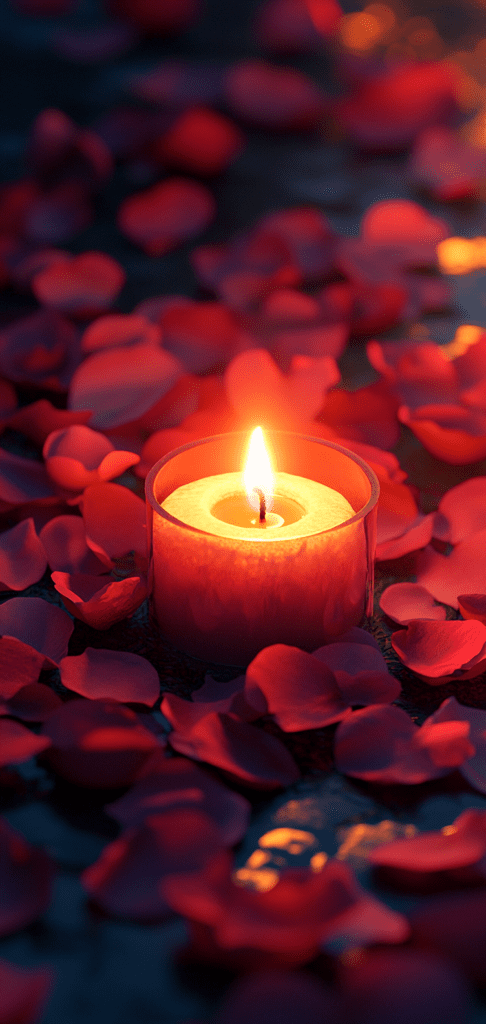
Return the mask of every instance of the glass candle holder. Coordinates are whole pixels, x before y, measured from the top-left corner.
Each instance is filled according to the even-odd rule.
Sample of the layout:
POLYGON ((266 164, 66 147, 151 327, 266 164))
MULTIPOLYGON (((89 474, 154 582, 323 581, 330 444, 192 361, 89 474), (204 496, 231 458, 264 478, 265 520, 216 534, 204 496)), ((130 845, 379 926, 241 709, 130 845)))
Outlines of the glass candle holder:
POLYGON ((225 434, 195 441, 169 453, 153 466, 146 480, 150 558, 150 611, 163 636, 183 652, 210 663, 245 667, 262 648, 278 642, 311 651, 338 636, 372 612, 378 481, 370 467, 358 456, 333 442, 282 431, 267 431, 266 438, 278 469, 275 488, 284 514, 274 516, 276 528, 263 529, 233 522, 225 510, 232 505, 235 489, 244 492, 240 481, 248 433, 225 434), (328 507, 327 488, 350 510, 340 514, 342 521, 329 525, 328 507), (286 522, 287 503, 295 509, 286 522))

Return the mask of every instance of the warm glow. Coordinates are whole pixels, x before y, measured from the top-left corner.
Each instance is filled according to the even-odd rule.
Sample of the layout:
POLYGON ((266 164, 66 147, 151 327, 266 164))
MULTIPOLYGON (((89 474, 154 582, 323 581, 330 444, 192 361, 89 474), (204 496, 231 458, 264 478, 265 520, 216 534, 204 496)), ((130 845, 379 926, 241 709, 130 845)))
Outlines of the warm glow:
POLYGON ((451 237, 440 242, 437 247, 438 260, 441 270, 448 274, 464 274, 486 267, 486 239, 483 235, 472 239, 457 237, 451 237))
POLYGON ((260 507, 260 500, 257 491, 262 491, 265 498, 266 512, 270 511, 273 503, 274 485, 274 477, 269 455, 266 448, 261 427, 257 427, 251 436, 245 468, 243 474, 244 485, 250 505, 259 513, 260 507))
POLYGON ((457 329, 453 340, 446 345, 442 346, 441 350, 446 359, 451 360, 455 359, 462 355, 473 345, 477 343, 484 332, 483 329, 475 325, 461 325, 457 329))

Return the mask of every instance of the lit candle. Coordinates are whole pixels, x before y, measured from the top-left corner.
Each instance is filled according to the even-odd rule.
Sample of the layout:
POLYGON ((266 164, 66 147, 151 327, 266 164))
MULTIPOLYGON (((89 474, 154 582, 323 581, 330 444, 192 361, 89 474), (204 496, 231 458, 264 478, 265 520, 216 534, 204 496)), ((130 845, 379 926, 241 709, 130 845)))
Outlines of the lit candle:
POLYGON ((374 549, 374 530, 378 484, 373 472, 357 456, 332 443, 287 433, 270 435, 279 442, 278 463, 282 468, 274 473, 259 428, 250 441, 244 472, 229 469, 244 462, 241 448, 249 442, 244 435, 229 434, 196 442, 169 454, 153 467, 146 481, 151 545, 151 598, 153 614, 164 635, 183 651, 210 662, 245 666, 264 645, 281 642, 311 650, 356 624, 369 609, 374 549))

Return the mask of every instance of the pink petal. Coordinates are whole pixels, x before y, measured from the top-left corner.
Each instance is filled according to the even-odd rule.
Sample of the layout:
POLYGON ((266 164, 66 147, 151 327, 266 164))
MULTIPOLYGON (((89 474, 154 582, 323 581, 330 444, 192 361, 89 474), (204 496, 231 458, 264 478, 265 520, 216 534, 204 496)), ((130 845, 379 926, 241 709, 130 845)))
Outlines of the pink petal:
POLYGON ((82 510, 88 544, 96 552, 100 551, 115 559, 123 556, 133 551, 145 559, 147 554, 146 511, 144 502, 135 494, 119 484, 109 482, 94 484, 86 489, 83 495, 82 510))
MULTIPOLYGON (((485 923, 486 917, 486 894, 483 889, 475 888, 471 893, 451 893, 431 899, 415 908, 410 915, 414 942, 421 958, 433 955, 443 957, 448 971, 452 966, 475 985, 483 989, 486 980, 485 959, 486 935, 485 923)), ((450 1021, 463 1020, 454 1003, 449 1003, 450 1021)), ((440 1014, 439 1021, 443 1021, 445 1008, 437 1003, 440 1014)), ((450 999, 444 975, 443 981, 446 1000, 450 999)))
POLYGON ((413 408, 432 402, 436 402, 439 394, 442 402, 453 402, 457 397, 458 384, 455 366, 452 360, 447 359, 441 346, 431 342, 384 342, 370 341, 367 346, 367 355, 374 368, 382 375, 402 401, 413 408))
POLYGON ((43 684, 34 682, 20 688, 8 701, 6 713, 27 722, 43 722, 51 712, 62 704, 61 699, 54 690, 43 684))
POLYGON ((125 282, 125 273, 119 264, 105 253, 93 251, 83 253, 64 262, 57 262, 35 276, 32 283, 34 293, 39 302, 47 307, 69 315, 82 318, 99 315, 112 306, 125 282))
POLYGON ((96 319, 87 327, 82 336, 81 346, 83 353, 90 353, 102 349, 123 346, 123 345, 152 344, 158 345, 161 339, 161 333, 159 328, 144 316, 132 314, 107 314, 96 319))
POLYGON ((4 960, 0 960, 0 1019, 7 1024, 34 1024, 41 1019, 53 981, 53 974, 50 969, 42 967, 37 969, 31 969, 21 968, 4 960))
POLYGON ((470 535, 486 528, 486 476, 475 476, 451 488, 440 500, 434 526, 434 536, 455 545, 470 535))
MULTIPOLYGON (((79 361, 77 332, 68 320, 55 311, 46 309, 38 311, 12 323, 0 333, 0 372, 10 380, 21 383, 34 384, 62 391, 66 389, 75 368, 79 361)), ((65 261, 59 265, 65 267, 65 261)))
POLYGON ((419 748, 415 741, 417 728, 405 711, 391 705, 374 705, 349 714, 338 726, 335 737, 335 759, 337 771, 368 781, 389 784, 399 783, 417 784, 444 775, 446 770, 436 767, 425 750, 419 748))
POLYGON ((471 594, 469 595, 458 595, 458 604, 460 612, 464 619, 476 619, 486 625, 486 595, 482 594, 471 594))
POLYGON ((446 611, 441 605, 437 605, 429 592, 418 583, 394 583, 383 591, 380 600, 380 607, 384 613, 396 622, 406 625, 413 619, 434 619, 441 620, 445 619, 446 611))
POLYGON ((194 759, 207 762, 231 774, 246 784, 259 789, 273 789, 290 785, 299 778, 299 771, 293 759, 281 741, 231 714, 217 714, 213 713, 198 721, 188 733, 170 733, 170 744, 178 752, 194 759))
POLYGON ((155 148, 155 156, 162 164, 190 174, 211 175, 222 173, 243 150, 245 142, 242 132, 226 117, 208 107, 198 106, 184 111, 165 134, 157 142, 155 148))
POLYGON ((478 532, 469 535, 454 548, 449 556, 441 555, 431 547, 426 547, 417 560, 417 581, 429 591, 436 600, 458 609, 458 594, 483 593, 486 568, 486 527, 478 532))
POLYGON ((37 682, 41 671, 46 666, 46 660, 44 654, 38 652, 28 644, 9 636, 2 636, 0 640, 0 698, 8 701, 12 697, 23 687, 37 682))
POLYGON ((9 419, 9 426, 13 429, 19 431, 30 439, 40 447, 44 444, 47 437, 54 431, 65 429, 74 424, 86 424, 91 416, 91 412, 61 410, 56 408, 47 399, 40 399, 32 404, 19 408, 9 419))
POLYGON ((317 658, 298 648, 277 643, 262 650, 247 667, 244 692, 245 700, 261 713, 268 712, 284 731, 291 732, 321 727, 342 719, 348 705, 343 699, 333 672, 317 658))
POLYGON ((1 448, 0 453, 0 510, 4 510, 10 506, 25 504, 36 501, 52 500, 56 496, 43 464, 30 459, 15 455, 1 448))
POLYGON ((101 429, 113 428, 137 419, 153 407, 159 399, 166 395, 183 374, 182 364, 172 355, 150 344, 143 344, 97 352, 86 359, 73 376, 69 396, 70 409, 93 409, 92 426, 101 429), (110 380, 110 387, 106 388, 106 380, 110 380))
MULTIPOLYGON (((45 852, 29 845, 20 833, 14 830, 5 819, 0 819, 0 874, 2 878, 2 894, 0 900, 0 936, 6 936, 31 924, 45 911, 50 901, 53 876, 53 865, 45 852)), ((0 996, 0 1007, 6 995, 2 990, 0 996)))
POLYGON ((50 746, 50 741, 47 737, 38 736, 20 723, 8 718, 0 718, 0 767, 12 764, 18 764, 28 760, 50 746))
POLYGON ((432 455, 449 464, 456 465, 465 465, 483 459, 486 455, 486 415, 457 405, 430 406, 418 407, 412 411, 405 406, 399 408, 398 415, 401 422, 408 426, 432 455))
POLYGON ((152 814, 140 825, 130 829, 104 849, 98 861, 83 872, 82 883, 92 899, 110 914, 139 921, 154 922, 166 916, 171 911, 161 889, 161 882, 166 875, 175 872, 193 871, 201 867, 221 846, 221 839, 217 828, 200 808, 187 806, 183 808, 169 808, 162 814, 152 814))
POLYGON ((472 809, 464 812, 456 818, 452 825, 442 830, 422 833, 409 838, 402 838, 379 846, 370 851, 368 858, 374 866, 384 866, 417 872, 443 871, 475 864, 483 858, 486 852, 486 812, 472 809))
POLYGON ((80 574, 70 574, 62 572, 52 572, 52 578, 55 588, 62 598, 65 606, 72 615, 96 629, 108 629, 115 623, 133 614, 147 596, 146 579, 139 576, 132 576, 117 580, 111 577, 80 574))
POLYGON ((433 514, 425 516, 419 514, 413 524, 400 536, 382 542, 377 544, 375 556, 377 561, 385 561, 402 557, 411 552, 425 547, 430 541, 432 537, 434 529, 435 518, 433 514))
POLYGON ((460 772, 472 786, 481 792, 486 792, 486 711, 461 705, 452 697, 444 701, 436 712, 427 719, 422 728, 439 723, 450 722, 467 722, 470 726, 470 739, 476 751, 460 765, 460 772))
POLYGON ((486 640, 486 625, 475 620, 470 620, 465 622, 454 620, 444 622, 421 619, 415 619, 410 622, 407 629, 392 634, 392 645, 402 661, 412 670, 435 681, 458 670, 471 667, 485 656, 486 640))
POLYGON ((0 605, 0 632, 2 636, 14 637, 33 648, 56 665, 67 652, 67 645, 74 628, 70 617, 56 605, 37 597, 17 597, 8 600, 0 605))
POLYGON ((22 590, 41 579, 47 567, 47 562, 45 550, 36 532, 33 519, 28 518, 0 535, 0 585, 3 589, 22 590))
POLYGON ((62 683, 66 688, 91 699, 108 699, 146 704, 152 706, 159 696, 160 686, 158 674, 148 660, 138 655, 123 651, 96 649, 87 647, 82 655, 63 658, 59 665, 62 683))
POLYGON ((164 759, 163 768, 136 783, 126 794, 113 803, 106 806, 106 811, 125 828, 142 824, 149 815, 158 814, 174 807, 196 806, 204 811, 218 827, 224 845, 232 846, 243 838, 249 821, 250 805, 244 797, 222 785, 219 780, 185 758, 179 757, 164 759))
POLYGON ((324 106, 324 97, 314 85, 305 75, 293 68, 276 66, 261 60, 245 60, 233 65, 227 75, 225 85, 226 100, 232 111, 240 117, 256 126, 280 130, 285 129, 306 129, 315 125, 323 114, 324 106))
POLYGON ((398 698, 401 691, 400 683, 389 673, 385 660, 380 652, 373 645, 348 642, 329 643, 313 652, 313 656, 326 666, 333 673, 343 699, 348 705, 390 703, 398 698))
POLYGON ((79 786, 94 788, 111 788, 131 785, 145 762, 159 745, 155 735, 143 726, 138 716, 128 708, 114 701, 74 699, 64 704, 50 715, 43 727, 43 732, 52 743, 47 756, 54 770, 69 781, 79 786))
POLYGON ((40 538, 46 553, 49 565, 52 570, 68 573, 100 574, 106 571, 107 565, 111 568, 112 562, 107 556, 102 563, 87 545, 85 524, 81 516, 75 515, 60 515, 50 520, 40 531, 40 538))
POLYGON ((119 230, 135 244, 140 246, 150 255, 159 256, 180 244, 193 238, 205 230, 214 217, 216 210, 212 194, 202 185, 189 179, 171 178, 157 184, 148 190, 129 197, 123 201, 119 209, 117 219, 119 230))

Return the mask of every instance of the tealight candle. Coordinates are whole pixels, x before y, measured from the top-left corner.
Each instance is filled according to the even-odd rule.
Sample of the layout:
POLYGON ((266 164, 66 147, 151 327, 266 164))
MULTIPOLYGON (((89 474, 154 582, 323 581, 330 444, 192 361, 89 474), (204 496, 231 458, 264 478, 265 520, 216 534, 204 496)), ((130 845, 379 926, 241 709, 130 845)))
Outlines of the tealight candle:
POLYGON ((375 474, 361 459, 332 442, 276 431, 269 436, 273 448, 278 443, 278 472, 274 473, 259 430, 251 440, 244 475, 233 468, 243 465, 247 435, 229 434, 198 441, 172 452, 153 467, 146 481, 151 549, 151 610, 165 637, 187 653, 209 662, 244 666, 265 646, 280 642, 312 650, 358 623, 371 608, 376 505, 379 489, 375 474))

